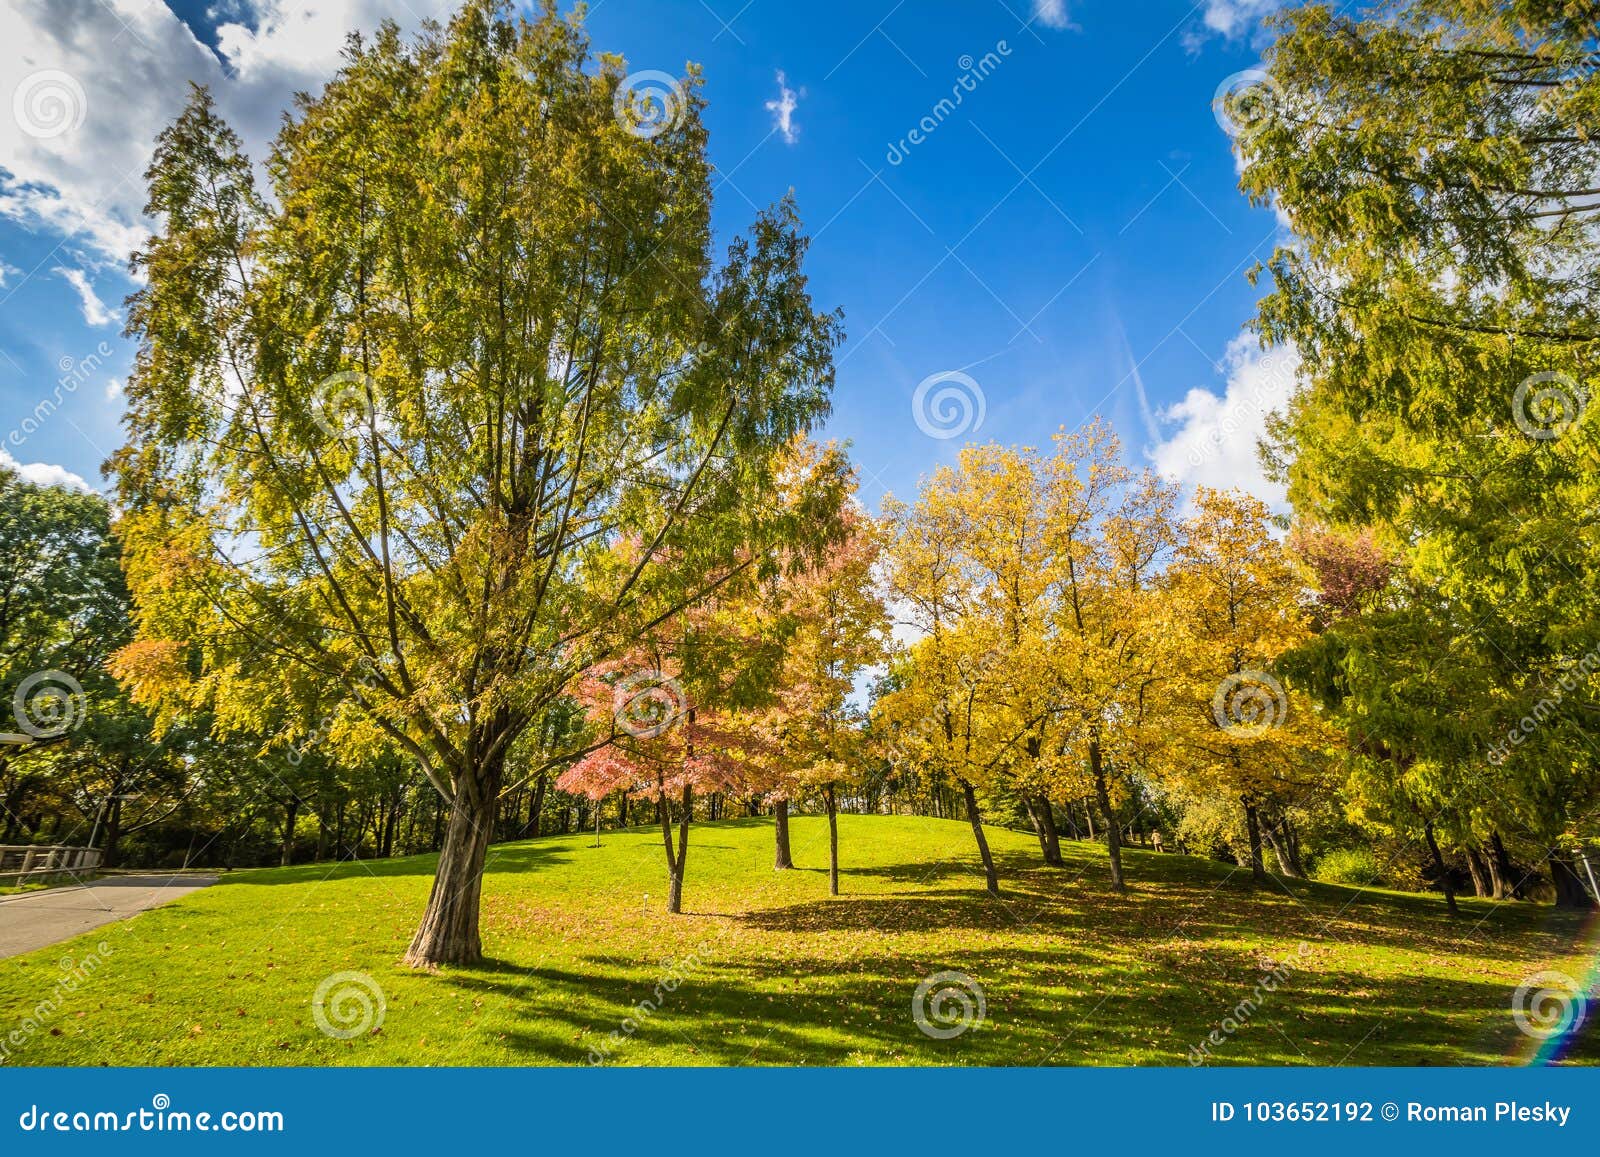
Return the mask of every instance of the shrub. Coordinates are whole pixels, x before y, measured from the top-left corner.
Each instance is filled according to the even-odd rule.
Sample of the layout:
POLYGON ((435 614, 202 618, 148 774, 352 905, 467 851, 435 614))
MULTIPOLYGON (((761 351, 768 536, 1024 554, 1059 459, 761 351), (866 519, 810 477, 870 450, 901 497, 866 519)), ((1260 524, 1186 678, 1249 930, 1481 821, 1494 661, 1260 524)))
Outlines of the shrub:
POLYGON ((1326 882, 1362 886, 1379 885, 1383 880, 1377 861, 1369 848, 1348 848, 1331 851, 1318 858, 1312 874, 1318 880, 1326 882))

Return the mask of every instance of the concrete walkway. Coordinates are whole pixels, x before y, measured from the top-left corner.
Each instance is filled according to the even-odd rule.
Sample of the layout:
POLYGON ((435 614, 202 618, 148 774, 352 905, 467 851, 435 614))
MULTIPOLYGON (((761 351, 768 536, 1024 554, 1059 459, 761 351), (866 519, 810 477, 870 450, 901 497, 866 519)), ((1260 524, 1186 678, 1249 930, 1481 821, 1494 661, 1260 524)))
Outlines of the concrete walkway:
POLYGON ((10 957, 71 938, 83 932, 165 904, 215 882, 215 877, 154 875, 109 876, 84 884, 0 897, 0 958, 10 957))

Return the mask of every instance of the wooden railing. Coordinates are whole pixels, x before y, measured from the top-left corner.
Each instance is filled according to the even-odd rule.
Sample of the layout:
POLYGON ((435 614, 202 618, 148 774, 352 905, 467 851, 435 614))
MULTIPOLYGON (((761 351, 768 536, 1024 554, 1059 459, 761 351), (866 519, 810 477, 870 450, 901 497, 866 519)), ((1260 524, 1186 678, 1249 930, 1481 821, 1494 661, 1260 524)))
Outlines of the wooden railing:
POLYGON ((59 876, 88 873, 98 867, 102 854, 100 850, 81 847, 54 845, 25 845, 21 846, 0 846, 0 884, 15 884, 47 880, 59 876))

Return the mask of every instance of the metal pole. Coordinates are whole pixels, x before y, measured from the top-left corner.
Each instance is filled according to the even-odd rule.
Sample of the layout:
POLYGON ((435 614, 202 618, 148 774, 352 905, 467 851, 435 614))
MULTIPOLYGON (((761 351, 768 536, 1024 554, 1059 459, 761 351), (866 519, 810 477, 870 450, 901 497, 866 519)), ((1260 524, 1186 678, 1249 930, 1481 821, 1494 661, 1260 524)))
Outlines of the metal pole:
POLYGON ((1578 858, 1582 863, 1588 876, 1591 892, 1595 897, 1600 902, 1600 886, 1596 886, 1596 880, 1592 866, 1585 850, 1580 846, 1577 850, 1578 858))
POLYGON ((109 805, 112 797, 108 796, 102 802, 101 807, 97 809, 94 825, 92 826, 91 835, 87 846, 91 851, 94 847, 101 820, 105 810, 109 805))

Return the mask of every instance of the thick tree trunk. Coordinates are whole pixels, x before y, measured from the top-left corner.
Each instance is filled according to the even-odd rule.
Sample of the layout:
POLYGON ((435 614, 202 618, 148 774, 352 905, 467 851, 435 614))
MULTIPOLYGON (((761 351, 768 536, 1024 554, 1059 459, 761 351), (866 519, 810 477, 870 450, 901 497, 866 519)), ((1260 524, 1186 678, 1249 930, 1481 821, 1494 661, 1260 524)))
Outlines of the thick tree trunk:
POLYGON ((1089 747, 1089 762, 1097 800, 1102 810, 1106 824, 1108 856, 1111 870, 1111 888, 1118 893, 1127 892, 1121 861, 1121 838, 1120 825, 1115 815, 1105 774, 1103 756, 1097 740, 1091 740, 1089 747))
POLYGON ((967 814, 974 834, 984 868, 986 881, 986 890, 992 895, 998 896, 1000 892, 997 870, 985 835, 983 831, 981 814, 973 785, 963 780, 962 785, 967 814))
POLYGON ((1487 862, 1485 858, 1474 845, 1468 844, 1465 848, 1465 857, 1474 888, 1475 895, 1480 898, 1490 898, 1495 894, 1487 862))
POLYGON ((785 870, 794 868, 791 854, 788 803, 785 798, 777 802, 774 809, 775 823, 775 870, 785 870))
POLYGON ((628 821, 629 799, 626 789, 619 794, 618 803, 618 825, 619 829, 628 827, 628 821))
POLYGON ((443 835, 435 877, 423 918, 404 959, 411 967, 431 967, 447 964, 474 964, 482 959, 479 918, 482 876, 487 849, 491 840, 503 765, 497 758, 471 776, 461 776, 443 835))
POLYGON ((1434 833, 1433 825, 1430 821, 1425 824, 1425 837, 1439 882, 1443 891, 1448 911, 1453 916, 1460 915, 1451 874, 1443 858, 1434 833))
POLYGON ((830 859, 830 895, 839 896, 839 881, 837 811, 835 788, 833 784, 829 782, 824 791, 829 827, 830 859))
POLYGON ((1583 910, 1595 908, 1595 901, 1589 895, 1570 855, 1552 850, 1549 854, 1547 860, 1555 890, 1555 904, 1556 908, 1583 910))
POLYGON ((300 802, 297 798, 291 798, 286 807, 282 848, 280 862, 280 866, 287 866, 291 864, 297 818, 300 802))

